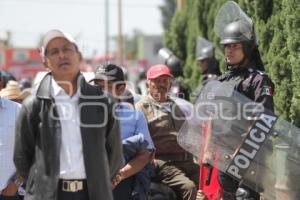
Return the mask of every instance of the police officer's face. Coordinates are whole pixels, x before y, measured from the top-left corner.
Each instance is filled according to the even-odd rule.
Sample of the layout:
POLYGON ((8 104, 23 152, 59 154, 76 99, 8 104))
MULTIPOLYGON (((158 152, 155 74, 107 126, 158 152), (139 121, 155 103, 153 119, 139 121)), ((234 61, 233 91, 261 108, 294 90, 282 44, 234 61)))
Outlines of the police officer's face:
POLYGON ((69 42, 67 39, 63 38, 56 38, 52 40, 51 40, 47 46, 46 51, 45 66, 51 70, 53 77, 57 79, 58 80, 73 81, 75 79, 79 72, 81 59, 81 55, 78 51, 74 44, 69 42))
POLYGON ((169 91, 171 87, 171 78, 168 76, 166 76, 164 75, 148 81, 149 92, 152 97, 157 101, 159 102, 163 102, 167 100, 167 94, 169 91))
POLYGON ((230 44, 226 44, 224 45, 225 51, 225 56, 227 64, 232 65, 240 64, 243 60, 245 56, 245 55, 242 48, 242 44, 240 43, 234 43, 230 44))
POLYGON ((203 60, 198 60, 198 64, 200 68, 200 73, 203 74, 207 71, 208 67, 208 59, 201 59, 203 60))

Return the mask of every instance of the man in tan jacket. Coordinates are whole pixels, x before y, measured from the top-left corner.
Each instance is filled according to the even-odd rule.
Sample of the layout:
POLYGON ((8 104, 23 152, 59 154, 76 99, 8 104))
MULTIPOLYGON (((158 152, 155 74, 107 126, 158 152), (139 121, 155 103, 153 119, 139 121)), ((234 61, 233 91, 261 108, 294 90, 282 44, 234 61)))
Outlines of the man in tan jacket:
POLYGON ((177 138, 177 134, 185 120, 185 116, 180 108, 168 95, 173 77, 169 69, 166 65, 154 65, 147 71, 147 82, 149 94, 143 97, 136 105, 136 109, 143 111, 147 119, 150 133, 156 150, 154 161, 157 169, 156 180, 165 184, 174 190, 179 199, 188 200, 195 200, 197 193, 197 189, 199 174, 199 166, 193 162, 193 156, 178 145, 177 138))

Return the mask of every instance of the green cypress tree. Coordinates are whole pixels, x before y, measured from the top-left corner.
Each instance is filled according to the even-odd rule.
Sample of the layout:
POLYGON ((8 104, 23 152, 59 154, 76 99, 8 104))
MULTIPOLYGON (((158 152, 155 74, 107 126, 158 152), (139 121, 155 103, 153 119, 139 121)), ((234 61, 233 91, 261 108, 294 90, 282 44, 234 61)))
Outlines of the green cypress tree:
POLYGON ((187 19, 188 19, 187 29, 185 30, 186 38, 186 47, 187 55, 185 60, 184 71, 185 79, 185 83, 191 87, 189 88, 193 88, 198 84, 199 74, 198 68, 196 67, 195 56, 196 41, 197 37, 199 34, 198 18, 199 13, 197 8, 200 1, 188 1, 190 2, 185 5, 186 7, 186 13, 188 13, 187 19))
MULTIPOLYGON (((165 33, 164 36, 164 44, 176 55, 183 61, 182 66, 186 65, 188 50, 187 52, 188 42, 188 38, 187 38, 189 33, 188 29, 190 22, 189 23, 190 17, 190 12, 193 8, 193 5, 195 1, 186 1, 188 2, 184 4, 183 10, 179 11, 177 10, 171 22, 170 27, 165 33)), ((185 66, 183 72, 184 70, 185 77, 189 77, 192 73, 191 68, 185 68, 185 66)), ((190 85, 189 81, 191 80, 187 78, 183 79, 182 77, 181 80, 183 84, 188 86, 190 85)))
POLYGON ((291 83, 292 79, 292 71, 291 66, 288 60, 286 59, 289 55, 289 51, 287 47, 287 38, 289 33, 287 31, 283 31, 285 28, 286 13, 283 1, 273 1, 273 14, 268 21, 266 25, 267 27, 267 31, 270 31, 272 36, 273 36, 270 42, 269 49, 266 55, 267 64, 270 74, 271 78, 275 84, 275 94, 274 98, 276 113, 285 119, 290 120, 290 110, 292 94, 292 87, 291 83))
POLYGON ((160 12, 161 10, 162 18, 162 25, 165 30, 169 28, 172 18, 173 17, 176 10, 176 1, 174 0, 165 0, 163 5, 159 6, 160 12))
POLYGON ((300 127, 300 82, 299 78, 300 72, 300 17, 299 19, 300 13, 300 4, 299 0, 284 0, 283 2, 285 6, 286 14, 285 27, 287 35, 287 48, 290 54, 286 57, 290 67, 291 65, 292 75, 292 97, 290 113, 290 119, 296 126, 300 127))

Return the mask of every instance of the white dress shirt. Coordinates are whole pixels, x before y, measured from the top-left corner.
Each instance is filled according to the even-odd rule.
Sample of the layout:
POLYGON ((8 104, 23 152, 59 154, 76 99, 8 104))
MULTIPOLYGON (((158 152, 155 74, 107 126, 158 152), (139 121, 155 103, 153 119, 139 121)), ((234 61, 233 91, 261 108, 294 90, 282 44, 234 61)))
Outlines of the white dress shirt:
POLYGON ((53 78, 52 81, 52 88, 51 93, 55 100, 56 106, 58 113, 61 126, 61 137, 60 164, 60 179, 85 179, 86 177, 84 162, 83 158, 82 141, 80 127, 80 117, 78 104, 80 91, 78 87, 76 94, 71 97, 67 94, 57 83, 53 78))
POLYGON ((0 193, 7 185, 9 180, 16 171, 13 161, 14 142, 15 138, 15 126, 18 114, 19 114, 20 109, 21 105, 15 102, 5 99, 1 99, 0 97, 0 193))

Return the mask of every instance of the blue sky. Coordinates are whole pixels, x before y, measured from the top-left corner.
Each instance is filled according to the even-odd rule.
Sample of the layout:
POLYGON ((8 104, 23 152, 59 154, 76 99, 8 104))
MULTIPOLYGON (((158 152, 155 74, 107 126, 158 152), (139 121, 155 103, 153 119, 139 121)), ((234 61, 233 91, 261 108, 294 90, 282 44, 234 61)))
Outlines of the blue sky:
MULTIPOLYGON (((104 18, 105 0, 0 0, 0 33, 9 29, 12 33, 12 43, 18 47, 36 47, 39 41, 40 35, 53 28, 57 28, 65 31, 76 37, 83 49, 83 53, 88 55, 95 49, 99 52, 104 52, 104 27, 104 18)), ((131 35, 134 29, 138 29, 147 34, 162 34, 161 18, 161 14, 158 6, 163 4, 163 0, 152 0, 148 1, 140 0, 122 0, 123 4, 123 33, 131 35)), ((110 25, 109 31, 111 36, 116 35, 118 30, 117 27, 117 0, 109 0, 110 8, 110 13, 109 17, 110 25)))

